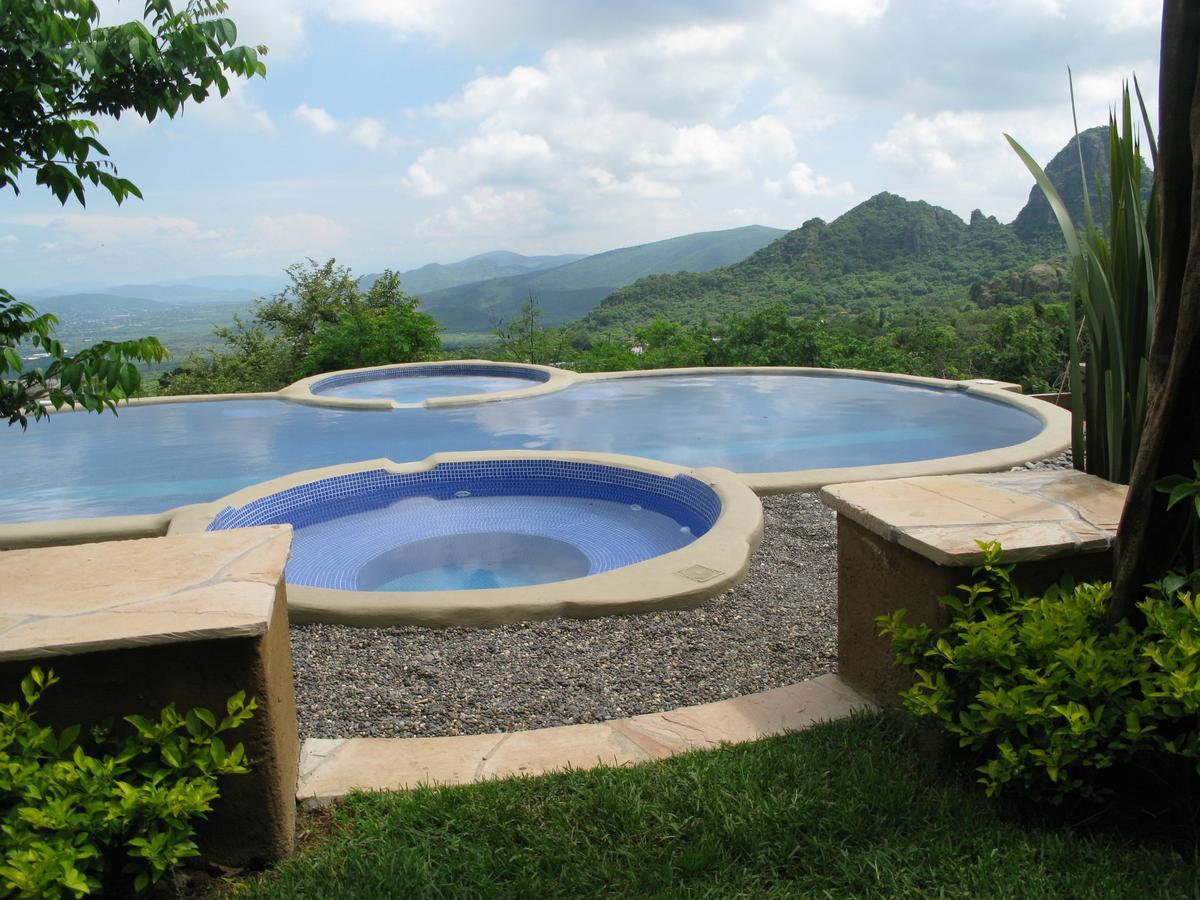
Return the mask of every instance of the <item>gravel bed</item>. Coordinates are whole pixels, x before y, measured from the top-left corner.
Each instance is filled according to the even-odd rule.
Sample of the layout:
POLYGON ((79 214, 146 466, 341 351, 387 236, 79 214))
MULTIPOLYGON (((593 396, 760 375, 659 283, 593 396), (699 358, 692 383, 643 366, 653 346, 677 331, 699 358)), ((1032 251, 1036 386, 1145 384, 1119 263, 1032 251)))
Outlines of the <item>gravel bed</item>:
POLYGON ((1026 462, 1023 466, 1014 466, 1011 471, 1058 469, 1073 469, 1073 451, 1069 449, 1055 457, 1026 462))
POLYGON ((519 730, 603 720, 659 711, 771 689, 836 670, 836 543, 834 514, 812 493, 764 497, 765 535, 743 583, 697 609, 583 620, 561 619, 489 628, 354 627, 327 625, 292 626, 292 643, 300 737, 304 738, 437 736, 519 730))

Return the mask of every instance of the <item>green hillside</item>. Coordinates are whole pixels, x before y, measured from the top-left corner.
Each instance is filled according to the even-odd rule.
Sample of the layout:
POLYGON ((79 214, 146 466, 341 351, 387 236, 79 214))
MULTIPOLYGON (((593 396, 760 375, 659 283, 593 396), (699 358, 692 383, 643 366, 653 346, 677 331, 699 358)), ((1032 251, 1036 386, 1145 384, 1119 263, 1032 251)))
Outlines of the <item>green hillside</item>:
POLYGON ((120 341, 150 335, 157 336, 173 357, 163 363, 141 366, 143 374, 154 375, 174 368, 192 352, 201 352, 221 343, 214 333, 214 327, 231 325, 235 314, 244 314, 251 304, 221 301, 210 303, 193 302, 176 304, 120 295, 82 293, 39 298, 34 301, 40 312, 52 313, 60 319, 56 335, 68 350, 77 350, 103 340, 120 341))
POLYGON ((786 233, 781 230, 758 226, 748 226, 731 230, 693 234, 593 255, 557 268, 470 284, 421 295, 423 308, 437 318, 449 332, 485 332, 514 317, 531 294, 537 298, 547 324, 561 324, 583 316, 612 291, 649 274, 710 270, 741 260, 786 233))
POLYGON ((705 273, 647 277, 611 294, 579 323, 583 330, 595 332, 624 331, 658 317, 688 323, 714 319, 731 312, 747 313, 780 303, 794 315, 853 310, 894 304, 929 303, 966 296, 970 286, 1036 260, 1039 256, 1011 228, 977 212, 969 225, 950 212, 921 201, 912 201, 882 192, 829 223, 815 218, 737 264, 705 273))

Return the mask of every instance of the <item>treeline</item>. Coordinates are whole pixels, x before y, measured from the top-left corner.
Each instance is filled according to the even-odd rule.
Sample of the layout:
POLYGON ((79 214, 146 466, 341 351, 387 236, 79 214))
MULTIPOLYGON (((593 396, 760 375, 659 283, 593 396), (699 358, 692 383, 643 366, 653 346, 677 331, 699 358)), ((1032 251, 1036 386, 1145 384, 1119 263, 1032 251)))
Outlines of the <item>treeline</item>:
POLYGON ((919 293, 898 295, 888 303, 808 309, 805 315, 781 302, 689 322, 656 316, 633 327, 596 332, 583 321, 560 327, 543 327, 536 297, 525 304, 521 315, 497 330, 494 343, 443 352, 436 320, 419 309, 419 300, 401 291, 397 275, 387 271, 363 291, 352 273, 331 260, 320 265, 312 261, 288 267, 289 285, 279 295, 256 302, 252 315, 218 331, 223 348, 189 356, 183 365, 158 379, 162 394, 225 393, 277 390, 296 380, 320 372, 431 359, 472 356, 555 365, 580 371, 610 371, 697 366, 806 366, 861 369, 949 378, 989 377, 1020 383, 1028 392, 1050 391, 1060 385, 1067 355, 1066 272, 1047 263, 1011 272, 929 303, 919 293))
POLYGON ((475 354, 498 359, 556 365, 578 371, 609 371, 699 366, 807 366, 862 369, 956 379, 986 377, 1020 383, 1028 393, 1058 389, 1066 366, 1069 315, 1065 303, 1032 300, 983 308, 966 304, 957 309, 885 308, 861 313, 809 318, 792 315, 781 303, 749 313, 734 313, 711 321, 688 324, 660 318, 633 330, 628 338, 595 337, 577 327, 541 328, 536 303, 527 303, 522 316, 499 331, 499 344, 475 349, 475 354))

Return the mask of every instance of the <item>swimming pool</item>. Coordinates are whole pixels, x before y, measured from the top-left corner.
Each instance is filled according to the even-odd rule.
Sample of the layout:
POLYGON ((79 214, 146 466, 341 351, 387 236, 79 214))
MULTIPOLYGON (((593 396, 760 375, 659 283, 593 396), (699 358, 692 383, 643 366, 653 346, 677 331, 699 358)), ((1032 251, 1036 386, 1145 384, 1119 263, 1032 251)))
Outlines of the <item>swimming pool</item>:
POLYGON ((288 472, 378 457, 405 462, 448 450, 582 450, 628 454, 689 466, 721 466, 739 473, 758 492, 807 488, 835 481, 1003 468, 1059 451, 1069 443, 1069 414, 1050 405, 989 388, 936 380, 819 370, 748 369, 572 376, 565 387, 533 396, 470 405, 346 410, 270 398, 134 404, 120 409, 120 415, 57 414, 23 432, 9 428, 0 433, 0 448, 9 476, 0 487, 0 523, 159 513, 181 505, 205 502, 288 472))
POLYGON ((742 577, 761 534, 762 516, 758 498, 731 472, 708 468, 698 471, 651 460, 604 454, 510 452, 437 454, 424 461, 399 464, 382 459, 297 473, 240 491, 172 524, 172 532, 289 524, 293 527, 292 553, 285 572, 291 620, 364 624, 487 625, 564 615, 586 616, 692 606, 728 589, 742 577))

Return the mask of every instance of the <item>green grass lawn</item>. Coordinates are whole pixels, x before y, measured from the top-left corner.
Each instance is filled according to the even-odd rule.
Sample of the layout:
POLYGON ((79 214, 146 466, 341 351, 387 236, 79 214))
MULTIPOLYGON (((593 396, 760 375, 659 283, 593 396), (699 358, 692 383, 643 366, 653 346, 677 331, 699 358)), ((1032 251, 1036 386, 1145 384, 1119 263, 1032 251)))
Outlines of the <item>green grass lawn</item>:
POLYGON ((930 762, 901 723, 882 714, 835 722, 806 732, 627 769, 607 769, 405 793, 355 795, 331 809, 324 834, 260 880, 237 886, 238 897, 543 897, 547 896, 768 897, 1191 897, 1200 892, 1194 837, 1175 833, 1170 841, 1106 828, 1050 825, 985 798, 971 781, 930 762))

